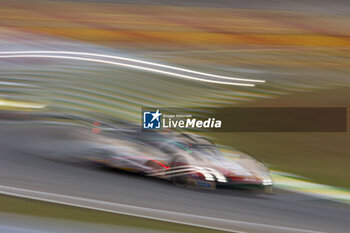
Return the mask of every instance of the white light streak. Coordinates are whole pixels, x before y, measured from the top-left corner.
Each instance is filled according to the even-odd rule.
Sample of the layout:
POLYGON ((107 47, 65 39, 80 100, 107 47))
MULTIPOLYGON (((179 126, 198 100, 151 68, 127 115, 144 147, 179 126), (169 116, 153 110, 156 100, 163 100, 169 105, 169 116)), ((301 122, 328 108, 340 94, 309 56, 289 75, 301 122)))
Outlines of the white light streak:
POLYGON ((36 104, 21 102, 10 101, 4 100, 0 100, 0 107, 3 106, 7 107, 22 108, 26 108, 41 109, 46 107, 46 105, 36 104))
POLYGON ((239 81, 254 82, 263 83, 267 81, 263 80, 239 78, 225 76, 212 74, 203 72, 196 71, 173 66, 166 65, 162 64, 135 59, 109 55, 93 53, 80 52, 66 51, 9 51, 7 52, 0 52, 0 54, 65 54, 76 55, 91 56, 107 58, 116 59, 125 61, 129 61, 137 63, 149 65, 159 67, 175 70, 191 73, 201 75, 223 79, 239 81))
POLYGON ((0 58, 45 58, 66 59, 74 60, 87 61, 101 63, 113 65, 130 68, 140 70, 152 72, 171 76, 185 79, 204 82, 218 84, 232 85, 239 86, 248 86, 252 87, 256 85, 253 84, 247 84, 241 83, 227 82, 211 80, 185 75, 175 73, 161 70, 157 69, 144 67, 140 66, 127 64, 116 62, 107 61, 98 59, 87 58, 77 57, 68 56, 52 55, 2 55, 0 58))

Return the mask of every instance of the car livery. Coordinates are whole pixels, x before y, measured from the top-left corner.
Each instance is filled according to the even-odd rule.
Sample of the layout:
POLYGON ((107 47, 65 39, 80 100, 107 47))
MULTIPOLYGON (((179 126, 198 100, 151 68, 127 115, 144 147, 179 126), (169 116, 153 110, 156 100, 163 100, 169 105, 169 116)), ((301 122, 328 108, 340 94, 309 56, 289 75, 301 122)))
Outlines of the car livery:
POLYGON ((194 186, 213 189, 219 187, 232 187, 237 186, 258 187, 270 193, 273 183, 273 181, 265 164, 257 159, 240 152, 231 159, 224 155, 220 149, 211 140, 197 134, 176 132, 172 131, 162 132, 150 131, 152 132, 137 132, 131 131, 126 133, 120 133, 115 138, 107 137, 109 142, 100 146, 101 149, 99 153, 91 158, 92 161, 101 165, 136 172, 142 173, 146 175, 169 180, 176 185, 181 187, 194 186))

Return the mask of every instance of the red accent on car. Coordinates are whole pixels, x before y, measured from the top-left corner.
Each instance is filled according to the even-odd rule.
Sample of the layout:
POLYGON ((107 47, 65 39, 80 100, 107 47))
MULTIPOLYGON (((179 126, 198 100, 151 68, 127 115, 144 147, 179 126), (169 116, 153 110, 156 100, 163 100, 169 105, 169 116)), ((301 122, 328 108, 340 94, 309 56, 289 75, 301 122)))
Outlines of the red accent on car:
POLYGON ((152 160, 151 158, 151 162, 152 161, 165 168, 165 169, 169 169, 170 167, 167 166, 160 162, 156 160, 152 160))

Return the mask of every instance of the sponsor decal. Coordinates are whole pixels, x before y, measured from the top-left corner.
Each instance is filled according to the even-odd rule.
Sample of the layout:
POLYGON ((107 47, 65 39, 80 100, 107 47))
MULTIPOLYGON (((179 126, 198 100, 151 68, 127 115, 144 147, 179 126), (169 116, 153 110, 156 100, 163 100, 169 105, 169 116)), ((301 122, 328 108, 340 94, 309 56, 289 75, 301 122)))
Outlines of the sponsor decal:
POLYGON ((196 182, 198 186, 209 187, 211 187, 211 184, 206 182, 200 181, 198 181, 196 182))

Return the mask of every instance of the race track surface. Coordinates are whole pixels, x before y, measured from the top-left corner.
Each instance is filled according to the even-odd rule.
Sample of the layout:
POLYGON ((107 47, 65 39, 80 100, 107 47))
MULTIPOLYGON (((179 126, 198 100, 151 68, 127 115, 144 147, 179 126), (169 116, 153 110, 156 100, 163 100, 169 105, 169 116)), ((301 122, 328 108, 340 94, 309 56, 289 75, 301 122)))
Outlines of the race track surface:
POLYGON ((295 228, 295 232, 308 232, 296 230, 303 229, 319 232, 348 232, 349 224, 350 209, 348 205, 279 190, 273 195, 259 193, 243 190, 208 190, 186 189, 175 187, 168 182, 132 174, 125 172, 94 168, 79 160, 72 159, 82 145, 73 139, 71 135, 72 127, 48 127, 43 130, 32 126, 22 126, 7 123, 1 125, 2 129, 0 133, 0 185, 4 185, 27 189, 124 204, 149 208, 238 221, 251 222, 241 231, 254 232, 293 232, 293 230, 286 231, 282 228, 272 231, 258 231, 256 224, 266 224, 276 226, 295 228))

